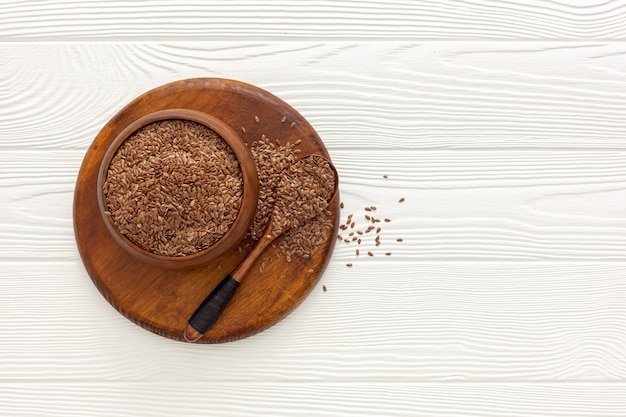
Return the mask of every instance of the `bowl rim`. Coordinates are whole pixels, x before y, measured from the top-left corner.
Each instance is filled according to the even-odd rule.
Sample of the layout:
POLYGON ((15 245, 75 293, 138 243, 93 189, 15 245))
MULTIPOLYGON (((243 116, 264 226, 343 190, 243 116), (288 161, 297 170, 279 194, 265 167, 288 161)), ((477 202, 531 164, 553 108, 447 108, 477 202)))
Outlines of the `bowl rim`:
POLYGON ((121 131, 110 144, 100 164, 97 181, 97 197, 100 214, 108 230, 114 238, 128 253, 152 265, 169 268, 184 268, 201 266, 221 256, 238 245, 245 237, 254 218, 257 208, 259 189, 259 180, 255 161, 248 147, 236 132, 227 124, 216 117, 198 110, 186 109, 164 109, 147 114, 132 122, 121 131), (241 169, 243 180, 243 190, 239 212, 228 231, 209 247, 196 253, 184 256, 166 256, 153 253, 140 247, 118 231, 107 212, 103 187, 111 161, 121 145, 133 134, 142 128, 152 123, 166 120, 187 120, 202 124, 217 133, 229 146, 233 151, 241 169))

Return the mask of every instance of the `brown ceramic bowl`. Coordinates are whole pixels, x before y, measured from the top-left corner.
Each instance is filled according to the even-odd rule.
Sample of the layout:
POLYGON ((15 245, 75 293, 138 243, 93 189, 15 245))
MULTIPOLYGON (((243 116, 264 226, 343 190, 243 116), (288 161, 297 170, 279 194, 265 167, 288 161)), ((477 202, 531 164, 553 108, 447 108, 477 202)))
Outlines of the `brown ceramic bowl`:
POLYGON ((235 131, 219 119, 199 111, 183 109, 170 109, 151 113, 135 121, 128 126, 117 136, 108 149, 101 163, 98 175, 98 202, 100 214, 104 220, 106 227, 120 246, 133 256, 147 263, 160 267, 176 269, 197 267, 205 264, 236 248, 246 235, 255 215, 259 191, 258 175, 255 163, 250 151, 235 131), (196 253, 184 256, 165 256, 150 252, 138 246, 121 233, 112 221, 106 209, 105 193, 103 188, 111 161, 119 148, 130 136, 143 127, 155 122, 165 120, 186 120, 201 124, 209 128, 219 135, 232 149, 239 163, 243 177, 243 190, 240 208, 234 221, 226 233, 209 247, 196 253))

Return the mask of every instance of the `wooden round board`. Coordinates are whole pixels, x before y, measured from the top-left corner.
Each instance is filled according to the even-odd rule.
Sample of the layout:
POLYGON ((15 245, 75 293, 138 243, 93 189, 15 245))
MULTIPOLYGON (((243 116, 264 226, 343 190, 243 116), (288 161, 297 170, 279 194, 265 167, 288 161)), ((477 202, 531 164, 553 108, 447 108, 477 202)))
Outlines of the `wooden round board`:
MULTIPOLYGON (((273 141, 293 143, 300 139, 300 157, 316 153, 330 159, 325 146, 310 124, 295 110, 284 102, 266 91, 241 82, 220 79, 200 78, 179 81, 162 86, 143 94, 125 107, 104 126, 87 152, 78 175, 74 200, 74 226, 77 243, 83 262, 94 283, 105 298, 121 313, 135 323, 159 335, 181 341, 188 320, 198 306, 211 291, 245 256, 245 251, 236 248, 219 259, 203 267, 187 270, 177 270, 158 268, 137 260, 120 247, 109 233, 99 213, 96 195, 98 168, 109 145, 128 124, 151 112, 171 108, 181 108, 199 110, 217 117, 232 127, 248 145, 265 135, 273 141)), ((333 226, 327 232, 328 238, 310 258, 293 257, 289 263, 285 256, 277 257, 276 248, 267 247, 267 256, 275 256, 273 262, 261 268, 253 266, 220 318, 199 342, 218 343, 236 340, 256 334, 281 320, 303 301, 320 279, 332 253, 338 228, 339 196, 336 195, 328 208, 333 226)))

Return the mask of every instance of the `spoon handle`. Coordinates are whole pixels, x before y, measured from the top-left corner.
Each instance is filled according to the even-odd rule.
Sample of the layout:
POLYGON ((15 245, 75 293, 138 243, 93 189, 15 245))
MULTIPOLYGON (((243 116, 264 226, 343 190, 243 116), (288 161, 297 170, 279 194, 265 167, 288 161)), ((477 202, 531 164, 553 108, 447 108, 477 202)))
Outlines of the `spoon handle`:
POLYGON ((239 286, 240 282, 258 257, 264 250, 277 236, 269 232, 271 223, 263 236, 234 270, 220 282, 210 294, 205 299, 196 310, 188 321, 188 325, 184 331, 184 339, 188 342, 195 342, 201 338, 211 327, 219 317, 233 296, 239 286))
MULTIPOLYGON (((189 319, 188 323, 198 334, 203 335, 212 326, 219 317, 235 293, 240 283, 229 274, 221 281, 200 305, 189 319)), ((195 341, 192 336, 186 330, 185 337, 189 341, 195 341)))

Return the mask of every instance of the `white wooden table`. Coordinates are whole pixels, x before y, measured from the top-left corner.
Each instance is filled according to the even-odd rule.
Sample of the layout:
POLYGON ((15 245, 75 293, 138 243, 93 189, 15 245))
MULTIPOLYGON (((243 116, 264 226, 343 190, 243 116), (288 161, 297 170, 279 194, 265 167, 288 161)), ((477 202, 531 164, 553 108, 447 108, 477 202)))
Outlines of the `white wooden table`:
POLYGON ((481 416, 625 417, 626 413, 626 15, 626 0, 500 2, 489 0, 415 1, 219 1, 1 1, 0 24, 0 416, 481 416), (321 283, 297 310, 279 324, 251 338, 222 345, 190 345, 161 338, 127 321, 102 298, 84 270, 75 245, 72 224, 73 189, 81 160, 99 129, 130 100, 155 86, 190 77, 220 77, 241 80, 268 90, 297 108, 322 136, 340 173, 344 212, 362 216, 364 205, 377 205, 379 215, 393 219, 382 231, 383 246, 392 256, 355 257, 354 246, 339 243, 321 283))

